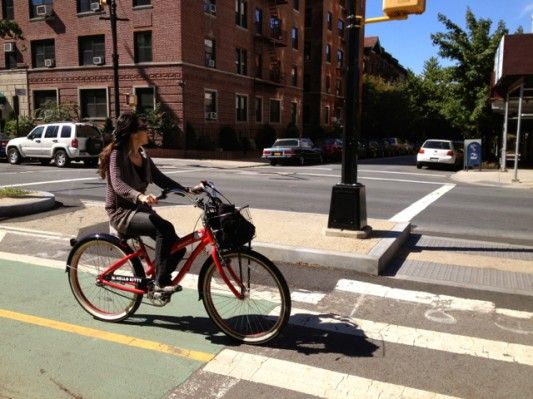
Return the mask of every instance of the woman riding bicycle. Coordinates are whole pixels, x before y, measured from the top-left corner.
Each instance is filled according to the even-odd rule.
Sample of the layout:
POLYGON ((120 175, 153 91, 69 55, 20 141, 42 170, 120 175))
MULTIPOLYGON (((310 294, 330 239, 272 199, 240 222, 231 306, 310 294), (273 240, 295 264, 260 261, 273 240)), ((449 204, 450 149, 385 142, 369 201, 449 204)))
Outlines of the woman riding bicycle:
POLYGON ((154 291, 172 293, 181 287, 172 285, 170 276, 185 253, 185 248, 170 257, 171 246, 178 238, 172 223, 159 216, 151 207, 158 202, 156 195, 145 192, 149 184, 153 183, 164 189, 177 189, 196 194, 202 190, 201 186, 185 187, 165 175, 158 169, 142 147, 149 142, 148 132, 144 121, 133 113, 127 112, 119 115, 113 135, 113 141, 105 147, 100 155, 98 174, 107 181, 105 208, 110 220, 111 226, 122 234, 138 236, 150 236, 156 241, 155 258, 156 270, 154 282, 154 291))

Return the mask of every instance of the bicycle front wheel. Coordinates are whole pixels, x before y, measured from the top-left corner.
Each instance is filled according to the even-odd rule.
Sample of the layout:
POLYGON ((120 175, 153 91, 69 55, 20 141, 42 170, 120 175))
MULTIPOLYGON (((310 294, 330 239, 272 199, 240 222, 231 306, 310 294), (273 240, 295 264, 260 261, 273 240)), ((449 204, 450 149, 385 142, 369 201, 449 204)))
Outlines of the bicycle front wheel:
POLYGON ((269 259, 254 251, 243 248, 237 251, 221 255, 223 262, 223 270, 233 285, 244 297, 239 298, 233 294, 220 275, 212 259, 204 265, 203 278, 200 283, 203 302, 207 313, 214 322, 225 334, 238 341, 253 344, 262 344, 276 337, 286 324, 290 315, 291 304, 290 293, 286 282, 280 271, 269 259))
MULTIPOLYGON (((83 309, 99 320, 116 322, 123 320, 135 312, 141 304, 142 295, 106 285, 97 280, 97 276, 118 261, 127 255, 127 250, 122 248, 111 239, 100 237, 82 241, 73 248, 69 257, 68 277, 70 286, 74 296, 83 309)), ((139 283, 125 282, 129 277, 145 278, 145 273, 138 259, 128 261, 113 273, 121 277, 114 282, 124 288, 131 287, 138 287, 139 283), (121 278, 124 282, 118 282, 121 278)))

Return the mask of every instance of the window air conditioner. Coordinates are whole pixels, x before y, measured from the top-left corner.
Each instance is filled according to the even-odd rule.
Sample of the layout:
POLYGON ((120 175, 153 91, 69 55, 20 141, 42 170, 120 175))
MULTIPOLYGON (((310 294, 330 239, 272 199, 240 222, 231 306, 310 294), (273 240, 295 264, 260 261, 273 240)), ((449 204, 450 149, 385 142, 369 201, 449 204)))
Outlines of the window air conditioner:
POLYGON ((211 120, 216 120, 217 118, 217 113, 215 112, 207 112, 206 115, 206 119, 211 120))
POLYGON ((96 56, 92 58, 92 61, 94 65, 102 65, 104 62, 103 57, 99 56, 96 56))
POLYGON ((90 5, 90 10, 94 12, 97 12, 101 10, 101 7, 99 2, 91 2, 90 5))
POLYGON ((215 66, 215 60, 211 59, 209 60, 208 61, 208 66, 214 68, 215 66))
POLYGON ((15 43, 4 43, 4 52, 14 52, 15 50, 15 43))
POLYGON ((209 12, 213 14, 216 14, 216 4, 210 4, 209 7, 209 12))
POLYGON ((45 59, 44 62, 44 66, 49 68, 54 66, 55 62, 54 63, 54 59, 45 59))
POLYGON ((50 16, 53 14, 53 10, 52 6, 48 5, 44 4, 46 5, 40 5, 36 6, 35 10, 36 16, 43 17, 50 16))

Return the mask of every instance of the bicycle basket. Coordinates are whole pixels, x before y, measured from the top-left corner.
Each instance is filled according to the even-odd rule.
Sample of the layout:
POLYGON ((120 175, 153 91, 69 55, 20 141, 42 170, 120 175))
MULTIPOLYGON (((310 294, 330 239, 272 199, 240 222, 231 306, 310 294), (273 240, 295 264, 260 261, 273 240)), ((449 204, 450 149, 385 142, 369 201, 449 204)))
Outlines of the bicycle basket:
POLYGON ((209 217, 209 224, 215 235, 219 248, 225 250, 234 249, 242 246, 251 241, 255 235, 255 228, 248 213, 248 208, 236 209, 234 204, 219 204, 217 214, 209 217))

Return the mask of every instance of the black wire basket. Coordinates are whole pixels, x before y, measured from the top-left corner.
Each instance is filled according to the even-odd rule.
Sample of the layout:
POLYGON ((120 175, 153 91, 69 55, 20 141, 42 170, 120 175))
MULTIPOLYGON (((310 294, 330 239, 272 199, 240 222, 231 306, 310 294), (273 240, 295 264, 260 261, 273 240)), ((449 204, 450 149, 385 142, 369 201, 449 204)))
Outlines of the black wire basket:
POLYGON ((232 250, 243 246, 250 242, 255 236, 255 227, 252 222, 248 207, 236 208, 234 204, 219 203, 216 208, 206 212, 207 222, 208 225, 214 233, 219 249, 224 250, 232 250))

